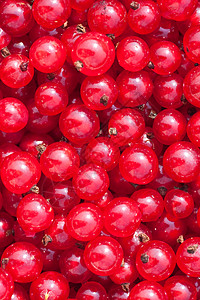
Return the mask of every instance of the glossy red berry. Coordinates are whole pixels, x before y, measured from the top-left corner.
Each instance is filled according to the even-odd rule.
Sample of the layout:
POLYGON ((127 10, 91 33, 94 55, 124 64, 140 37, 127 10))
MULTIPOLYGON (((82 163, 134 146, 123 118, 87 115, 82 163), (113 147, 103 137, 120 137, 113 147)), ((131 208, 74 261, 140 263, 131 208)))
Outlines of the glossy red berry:
POLYGON ((77 240, 82 241, 89 241, 93 239, 98 236, 103 228, 103 217, 101 209, 97 206, 91 203, 82 203, 73 208, 69 213, 67 217, 67 227, 69 234, 77 240))
POLYGON ((197 112, 192 116, 187 125, 187 133, 188 137, 192 143, 198 147, 200 147, 200 126, 199 128, 200 120, 200 112, 197 112))
POLYGON ((115 81, 112 77, 107 74, 104 74, 99 76, 93 77, 86 77, 82 83, 81 88, 81 97, 85 105, 94 110, 104 110, 111 107, 117 99, 118 97, 118 88, 115 81))
POLYGON ((19 131, 24 128, 27 124, 28 120, 28 111, 25 105, 19 100, 15 98, 5 98, 0 101, 0 112, 1 116, 0 125, 0 129, 5 132, 10 133, 19 131))
POLYGON ((178 189, 171 189, 166 195, 164 199, 165 207, 165 208, 167 212, 172 218, 174 217, 179 219, 180 218, 185 218, 189 216, 193 211, 194 207, 194 203, 193 199, 190 194, 184 191, 182 191, 178 189))
POLYGON ((0 167, 3 162, 5 158, 14 153, 19 152, 21 151, 19 147, 12 143, 6 142, 8 143, 2 143, 4 144, 0 145, 0 167))
POLYGON ((157 76, 154 82, 154 88, 153 95, 156 100, 162 107, 169 108, 173 108, 175 109, 180 107, 184 104, 181 100, 183 99, 183 78, 179 75, 175 73, 172 74, 164 77, 165 76, 157 76))
POLYGON ((30 299, 33 300, 41 300, 50 298, 51 300, 52 296, 55 300, 63 300, 67 299, 70 290, 68 282, 65 277, 61 274, 57 272, 49 271, 50 272, 45 272, 39 275, 37 279, 32 282, 30 289, 30 299))
POLYGON ((165 279, 169 277, 172 273, 175 267, 176 263, 176 258, 174 253, 172 249, 168 244, 161 241, 155 241, 157 240, 153 241, 150 241, 142 245, 140 249, 138 250, 136 258, 136 264, 138 271, 141 276, 147 280, 154 281, 160 281, 165 279))
POLYGON ((108 124, 108 132, 111 138, 112 142, 119 146, 124 146, 128 144, 129 143, 137 141, 140 138, 144 131, 145 127, 145 123, 144 119, 141 114, 137 110, 129 108, 124 108, 114 113, 111 117, 108 124))
POLYGON ((108 232, 113 235, 119 237, 126 237, 132 235, 139 226, 141 221, 141 213, 137 205, 134 201, 130 201, 129 198, 124 197, 120 197, 112 200, 107 206, 104 210, 104 225, 108 232))
POLYGON ((65 216, 61 215, 56 215, 54 220, 50 226, 45 230, 45 234, 42 240, 43 245, 53 249, 56 250, 63 250, 68 249, 75 245, 76 240, 69 235, 66 225, 67 219, 65 216))
POLYGON ((200 271, 199 272, 200 258, 200 238, 198 237, 194 237, 186 240, 180 245, 178 249, 176 254, 177 264, 181 271, 186 274, 193 277, 199 277, 200 271))
POLYGON ((137 72, 131 72, 124 70, 119 75, 116 80, 119 90, 119 96, 118 100, 122 105, 123 106, 130 107, 134 107, 145 104, 148 101, 152 94, 153 90, 153 84, 148 72, 141 70, 143 71, 137 72))
POLYGON ((37 0, 33 2, 32 10, 34 19, 36 20, 36 22, 45 28, 52 29, 54 29, 58 27, 63 25, 67 20, 70 15, 71 11, 70 2, 69 0, 55 0, 57 1, 52 0, 48 1, 44 0, 37 0))
POLYGON ((197 5, 198 0, 177 0, 173 1, 169 0, 158 0, 157 2, 161 10, 162 16, 167 19, 170 19, 178 21, 182 21, 188 19, 191 15, 195 9, 197 5))
POLYGON ((100 128, 99 118, 95 112, 86 106, 84 105, 75 105, 75 104, 67 107, 61 114, 59 123, 60 129, 63 134, 67 139, 75 144, 80 145, 88 143, 90 140, 98 135, 100 128))
POLYGON ((73 181, 73 185, 77 194, 81 199, 88 200, 96 200, 103 196, 108 189, 109 185, 109 178, 106 171, 101 167, 94 164, 85 164, 85 165, 81 167, 76 175, 74 176, 73 181))
POLYGON ((119 161, 119 165, 120 171, 122 175, 126 180, 135 184, 146 184, 152 181, 156 177, 158 170, 158 160, 156 155, 154 151, 148 147, 144 145, 135 143, 136 144, 126 149, 122 154, 119 161))
POLYGON ((138 251, 141 246, 142 245, 152 239, 152 234, 150 230, 150 229, 141 223, 139 227, 134 233, 134 234, 128 237, 126 237, 118 238, 118 240, 123 249, 125 257, 129 257, 133 259, 135 258, 138 251))
POLYGON ((87 280, 91 278, 92 274, 86 266, 83 255, 85 251, 77 247, 71 247, 71 248, 63 252, 62 253, 60 257, 59 264, 61 273, 66 277, 69 282, 74 283, 83 283, 87 281, 87 280))
POLYGON ((12 243, 14 239, 13 234, 14 219, 7 213, 5 212, 0 212, 0 242, 1 248, 5 248, 6 247, 12 243))
POLYGON ((67 180, 73 177, 78 171, 80 160, 78 155, 74 148, 70 145, 64 142, 57 142, 48 146, 41 156, 40 159, 40 163, 43 173, 50 179, 57 182, 67 180))
POLYGON ((102 285, 96 282, 91 282, 93 281, 89 282, 88 282, 82 285, 80 289, 78 291, 76 296, 77 300, 88 299, 90 298, 92 300, 105 300, 107 299, 107 295, 106 291, 102 285))
POLYGON ((120 156, 120 152, 119 149, 116 144, 112 140, 112 139, 105 137, 99 137, 94 139, 87 145, 87 146, 85 150, 84 155, 85 158, 87 163, 93 163, 98 165, 102 167, 106 170, 109 171, 113 169, 117 164, 120 156))
POLYGON ((68 103, 68 94, 64 87, 58 84, 48 82, 50 83, 45 83, 39 86, 35 94, 35 104, 41 114, 50 116, 52 115, 56 115, 60 113, 64 110, 68 103))
POLYGON ((183 43, 185 52, 189 59, 196 63, 200 63, 199 54, 200 56, 200 42, 199 44, 200 28, 198 27, 191 27, 191 28, 187 30, 184 36, 183 43))
POLYGON ((183 88, 184 94, 186 98, 188 101, 189 102, 196 107, 200 108, 200 97, 198 91, 200 84, 199 85, 200 71, 200 66, 198 66, 189 71, 188 73, 185 77, 184 79, 183 88))
POLYGON ((110 68, 114 61, 115 55, 115 51, 114 46, 112 42, 109 37, 100 33, 96 32, 88 32, 83 35, 77 39, 71 52, 72 60, 77 70, 84 74, 88 76, 94 76, 101 75, 106 72, 110 68))
POLYGON ((120 66, 124 68, 125 70, 137 72, 135 71, 141 71, 148 63, 150 59, 149 48, 145 41, 138 37, 134 36, 130 36, 122 40, 117 47, 117 58, 120 66))
POLYGON ((168 176, 174 180, 178 182, 186 182, 184 183, 190 182, 196 179, 199 173, 200 162, 199 153, 200 155, 199 150, 196 146, 189 142, 181 141, 182 142, 177 142, 169 146, 169 148, 165 151, 163 159, 163 163, 164 169, 168 176))
POLYGON ((178 240, 180 236, 184 236, 186 234, 187 228, 185 220, 178 219, 173 217, 173 218, 164 211, 160 218, 154 222, 148 223, 148 228, 151 230, 152 234, 152 238, 155 240, 159 240, 164 242, 168 244, 172 247, 173 247, 178 244, 177 243, 177 239, 178 240))
POLYGON ((6 32, 12 36, 15 36, 20 37, 28 33, 33 26, 34 25, 34 21, 30 4, 25 0, 7 0, 0 3, 0 12, 1 26, 6 32))
POLYGON ((153 131, 155 136, 161 144, 170 145, 178 141, 181 141, 184 137, 186 133, 186 129, 187 123, 185 118, 183 114, 178 111, 174 109, 166 109, 160 112, 159 112, 154 121, 153 126, 153 131))
POLYGON ((42 261, 42 256, 40 251, 33 244, 25 242, 16 242, 5 249, 1 257, 2 267, 12 275, 14 281, 17 282, 25 283, 27 282, 31 282, 36 279, 39 274, 41 273, 43 264, 42 261))
POLYGON ((2 165, 1 170, 1 177, 2 181, 7 189, 11 192, 18 194, 20 194, 28 192, 33 186, 37 184, 40 178, 41 174, 41 168, 36 158, 30 154, 25 152, 18 152, 12 154, 5 159, 2 165))
POLYGON ((87 9, 93 4, 94 0, 73 0, 73 2, 71 2, 71 6, 74 10, 83 11, 87 9))
POLYGON ((29 54, 30 60, 33 66, 39 71, 45 73, 49 73, 54 72, 61 68, 63 65, 65 61, 66 53, 64 46, 60 40, 54 37, 49 36, 45 36, 36 40, 31 46, 29 54))
POLYGON ((39 232, 46 229, 50 226, 53 221, 54 217, 54 212, 51 206, 48 202, 43 196, 36 194, 28 194, 21 200, 17 209, 17 219, 20 225, 25 232, 39 232))
POLYGON ((135 260, 133 260, 129 258, 125 258, 124 261, 124 262, 120 267, 114 274, 110 275, 111 280, 116 284, 121 284, 123 288, 123 284, 124 284, 128 283, 129 285, 135 281, 139 275, 137 269, 136 270, 135 260))
POLYGON ((159 7, 154 1, 150 0, 142 0, 144 1, 140 2, 135 1, 131 3, 130 8, 128 14, 128 23, 132 30, 140 34, 148 34, 152 32, 157 29, 160 23, 161 19, 161 15, 159 7))
POLYGON ((164 288, 169 298, 170 299, 175 300, 178 298, 181 300, 193 300, 197 299, 197 291, 194 284, 193 284, 192 280, 191 280, 185 276, 175 275, 177 276, 172 276, 172 277, 167 279, 164 285, 164 288))
POLYGON ((161 41, 154 44, 150 47, 150 56, 151 64, 149 64, 149 67, 153 69, 154 72, 160 75, 167 75, 171 74, 177 70, 181 63, 181 53, 178 47, 173 43, 169 41, 161 41))
POLYGON ((125 8, 122 3, 119 2, 121 1, 113 0, 107 0, 103 2, 99 0, 98 0, 93 3, 93 5, 89 8, 88 12, 87 17, 88 24, 92 32, 93 31, 99 32, 101 33, 110 35, 116 37, 120 35, 125 31, 127 24, 127 13, 125 8))
POLYGON ((0 77, 3 83, 9 87, 14 88, 21 88, 27 85, 32 80, 34 73, 34 69, 28 58, 26 56, 19 54, 12 54, 3 59, 3 60, 1 64, 1 73, 0 77))
POLYGON ((86 247, 84 253, 84 258, 86 265, 90 271, 91 271, 95 274, 105 276, 113 274, 120 266, 122 262, 123 256, 123 251, 119 243, 114 239, 110 237, 102 236, 98 237, 92 241, 89 242, 86 247))
POLYGON ((141 222, 148 222, 155 221, 162 215, 164 208, 164 203, 161 195, 157 191, 152 189, 145 188, 134 192, 131 197, 137 205, 140 210, 142 214, 141 222))
POLYGON ((11 275, 11 274, 4 270, 5 269, 0 268, 0 298, 3 300, 10 300, 14 290, 14 284, 13 279, 11 275))
POLYGON ((143 281, 142 281, 134 286, 131 291, 128 299, 131 300, 137 300, 144 299, 147 297, 151 297, 151 300, 168 300, 168 298, 163 287, 159 283, 151 281, 145 281, 147 280, 143 281))
POLYGON ((43 193, 44 197, 48 200, 56 214, 67 214, 72 208, 80 203, 80 199, 77 194, 76 194, 71 181, 70 180, 66 181, 57 183, 53 183, 53 184, 44 189, 43 193))
POLYGON ((5 32, 1 27, 0 29, 0 47, 1 51, 4 47, 8 46, 8 45, 11 41, 11 36, 5 32))

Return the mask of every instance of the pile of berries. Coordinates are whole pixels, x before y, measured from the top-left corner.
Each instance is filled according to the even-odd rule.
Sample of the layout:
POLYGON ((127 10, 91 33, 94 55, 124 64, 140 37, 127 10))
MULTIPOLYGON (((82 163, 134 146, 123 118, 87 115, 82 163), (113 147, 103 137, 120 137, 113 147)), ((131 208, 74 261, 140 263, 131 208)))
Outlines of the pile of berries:
POLYGON ((0 0, 0 261, 0 300, 200 300, 200 64, 200 1, 194 0, 0 0))

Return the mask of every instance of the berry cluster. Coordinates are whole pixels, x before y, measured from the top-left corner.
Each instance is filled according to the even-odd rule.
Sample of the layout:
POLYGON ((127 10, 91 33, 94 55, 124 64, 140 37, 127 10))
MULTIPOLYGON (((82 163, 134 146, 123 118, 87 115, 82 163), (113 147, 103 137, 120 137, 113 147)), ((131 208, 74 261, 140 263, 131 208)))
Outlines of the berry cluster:
POLYGON ((0 0, 0 261, 0 300, 200 300, 200 64, 200 1, 194 0, 0 0))

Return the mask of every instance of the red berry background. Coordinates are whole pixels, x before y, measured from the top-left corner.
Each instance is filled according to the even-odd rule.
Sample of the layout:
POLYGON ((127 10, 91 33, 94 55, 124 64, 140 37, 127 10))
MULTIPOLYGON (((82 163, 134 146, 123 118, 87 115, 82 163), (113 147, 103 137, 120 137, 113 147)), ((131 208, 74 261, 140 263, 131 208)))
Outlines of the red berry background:
POLYGON ((200 1, 194 0, 0 0, 0 300, 200 300, 200 64, 200 1))

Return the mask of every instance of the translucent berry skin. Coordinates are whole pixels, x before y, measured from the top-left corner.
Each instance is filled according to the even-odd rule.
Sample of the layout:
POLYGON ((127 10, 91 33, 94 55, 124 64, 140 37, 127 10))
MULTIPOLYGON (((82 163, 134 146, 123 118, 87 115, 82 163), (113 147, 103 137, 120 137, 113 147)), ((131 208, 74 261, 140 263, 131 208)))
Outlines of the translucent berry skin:
POLYGON ((120 152, 119 149, 115 143, 110 138, 104 137, 100 137, 93 139, 87 146, 85 150, 84 155, 85 158, 87 163, 93 163, 99 165, 105 169, 107 171, 109 171, 113 169, 117 164, 120 156, 120 152))
POLYGON ((27 1, 26 0, 20 1, 22 0, 13 1, 15 0, 7 0, 0 3, 0 10, 1 26, 6 32, 7 33, 11 35, 11 36, 20 37, 28 33, 33 26, 34 25, 34 21, 32 13, 31 7, 27 1))
POLYGON ((139 227, 134 233, 134 234, 128 237, 118 238, 118 240, 123 249, 125 257, 130 257, 131 259, 135 259, 137 253, 139 248, 146 242, 152 239, 152 234, 150 230, 150 229, 141 223, 139 227))
POLYGON ((41 246, 41 241, 43 237, 43 231, 35 233, 25 232, 19 224, 18 221, 15 221, 13 228, 14 232, 14 238, 15 242, 27 242, 32 244, 38 247, 40 244, 41 246))
POLYGON ((148 222, 155 221, 162 215, 164 208, 164 203, 162 197, 159 192, 155 190, 147 188, 145 188, 134 192, 131 197, 137 205, 140 210, 142 214, 141 221, 144 222, 148 222))
POLYGON ((190 182, 196 179, 199 173, 200 161, 199 155, 200 155, 199 149, 196 146, 189 142, 181 141, 182 142, 177 142, 169 146, 169 148, 165 151, 163 159, 163 163, 164 169, 168 176, 174 180, 178 182, 182 182, 185 183, 190 182))
POLYGON ((54 37, 50 36, 45 36, 36 40, 31 46, 29 54, 30 60, 33 66, 39 71, 45 73, 49 73, 54 72, 61 68, 63 65, 65 61, 66 53, 64 46, 60 40, 54 37))
POLYGON ((153 84, 148 72, 144 71, 136 72, 131 72, 124 70, 119 75, 116 80, 119 90, 119 96, 118 100, 123 106, 130 107, 135 107, 146 103, 151 96, 153 91, 153 84))
POLYGON ((138 273, 137 268, 136 270, 135 260, 133 260, 129 258, 125 258, 124 262, 120 267, 114 274, 110 275, 111 280, 116 284, 122 285, 125 283, 132 283, 137 279, 139 274, 138 273))
POLYGON ((14 290, 14 284, 13 279, 10 273, 6 272, 4 269, 0 268, 0 298, 3 300, 10 300, 14 290))
POLYGON ((38 194, 28 194, 21 200, 17 209, 17 219, 20 225, 24 231, 29 232, 39 232, 46 229, 50 226, 53 221, 54 217, 54 212, 51 206, 46 199, 42 196, 38 194))
POLYGON ((96 113, 95 112, 84 105, 70 105, 63 111, 60 117, 59 123, 60 129, 64 136, 69 140, 75 144, 80 145, 86 144, 87 143, 99 133, 100 128, 100 124, 99 119, 96 113))
POLYGON ((198 92, 200 87, 199 81, 200 77, 200 66, 198 66, 189 71, 188 73, 185 77, 184 79, 183 88, 184 94, 186 98, 188 101, 189 102, 196 107, 200 108, 200 97, 198 92))
POLYGON ((160 112, 159 112, 154 121, 153 126, 153 131, 155 136, 158 140, 161 143, 165 145, 170 145, 183 139, 186 133, 186 130, 187 122, 183 114, 178 111, 174 109, 166 109, 160 112))
POLYGON ((141 71, 148 63, 150 59, 149 47, 148 46, 145 41, 140 38, 135 36, 131 36, 124 39, 120 42, 117 48, 117 58, 120 65, 122 67, 126 70, 135 72, 137 71, 141 71))
POLYGON ((11 36, 5 32, 1 27, 0 29, 0 49, 4 48, 4 47, 8 46, 8 45, 11 41, 11 36))
POLYGON ((91 281, 82 285, 80 289, 78 291, 76 296, 77 300, 81 300, 85 298, 85 299, 98 300, 96 299, 102 300, 106 300, 107 298, 107 294, 105 288, 100 284, 96 282, 91 281))
POLYGON ((193 199, 190 194, 184 191, 182 191, 178 189, 171 189, 166 195, 164 199, 165 207, 166 210, 169 215, 173 218, 173 217, 182 219, 188 217, 193 211, 194 207, 194 203, 193 199))
POLYGON ((145 280, 135 285, 132 289, 130 293, 129 300, 137 300, 144 299, 147 297, 151 296, 151 300, 168 300, 168 298, 163 287, 159 283, 151 281, 147 281, 145 280))
POLYGON ((16 152, 20 152, 21 151, 19 147, 12 143, 6 142, 8 143, 2 143, 4 144, 0 145, 0 167, 3 162, 5 158, 12 154, 16 152))
POLYGON ((127 237, 133 234, 140 224, 142 215, 137 205, 134 201, 130 201, 130 199, 126 197, 120 197, 112 200, 107 206, 104 210, 104 225, 108 232, 113 235, 119 237, 127 237))
POLYGON ((191 279, 190 279, 185 276, 175 275, 177 276, 171 276, 173 277, 167 279, 164 285, 164 288, 170 300, 171 299, 175 300, 178 298, 181 300, 196 300, 197 298, 197 292, 196 288, 191 279))
POLYGON ((101 75, 109 70, 114 61, 115 55, 115 49, 113 44, 110 38, 100 33, 96 32, 88 32, 77 39, 75 43, 71 53, 72 60, 77 70, 84 74, 88 76, 94 76, 101 75))
POLYGON ((0 240, 1 248, 4 248, 11 244, 13 241, 14 240, 12 232, 13 230, 14 222, 14 218, 11 217, 8 213, 4 212, 0 212, 0 240))
POLYGON ((65 62, 61 68, 54 72, 52 73, 54 74, 42 73, 38 72, 37 77, 37 81, 39 85, 48 82, 60 84, 67 90, 68 94, 71 94, 75 89, 78 83, 78 79, 77 74, 78 76, 76 69, 72 66, 65 62))
POLYGON ((54 29, 63 25, 67 20, 70 15, 71 11, 70 1, 68 0, 55 0, 57 1, 51 0, 50 1, 44 0, 35 0, 32 7, 33 16, 37 23, 41 25, 42 27, 50 29, 54 29))
POLYGON ((80 160, 78 155, 74 148, 70 145, 65 143, 66 142, 57 142, 48 146, 47 148, 41 156, 40 158, 40 162, 43 173, 50 179, 57 182, 67 180, 73 177, 78 171, 80 160))
POLYGON ((186 240, 180 245, 178 249, 176 254, 177 264, 181 271, 186 274, 192 277, 199 277, 200 271, 199 272, 200 260, 200 238, 198 237, 194 237, 186 240))
POLYGON ((187 125, 187 133, 188 137, 192 143, 198 147, 200 147, 200 116, 200 112, 197 112, 192 116, 187 125))
POLYGON ((48 145, 53 143, 54 142, 53 138, 49 135, 45 134, 36 134, 28 132, 26 135, 25 133, 19 145, 21 150, 28 152, 37 158, 38 158, 39 151, 37 150, 41 147, 39 146, 48 146, 48 145))
POLYGON ((191 27, 191 28, 187 30, 184 36, 183 43, 185 52, 189 59, 196 63, 200 63, 200 57, 199 59, 200 51, 200 45, 199 41, 200 33, 200 27, 198 27, 194 26, 196 27, 191 27))
POLYGON ((80 241, 89 241, 93 239, 98 236, 103 228, 103 217, 101 209, 97 206, 91 203, 82 203, 73 208, 69 213, 67 217, 67 228, 71 236, 80 241))
POLYGON ((169 277, 172 273, 175 267, 176 263, 176 258, 174 253, 172 249, 168 244, 161 241, 154 240, 143 244, 140 248, 137 253, 136 260, 136 266, 140 275, 147 280, 154 281, 160 281, 165 279, 169 277))
POLYGON ((175 72, 177 70, 181 63, 181 53, 179 49, 174 43, 167 41, 161 41, 153 44, 150 48, 150 59, 153 64, 153 71, 158 74, 161 75, 168 75, 175 72))
POLYGON ((118 95, 118 88, 115 81, 112 77, 107 74, 104 74, 99 76, 93 77, 86 77, 82 83, 81 88, 81 97, 85 105, 94 110, 104 110, 111 107, 117 99, 118 95))
POLYGON ((2 255, 1 259, 2 263, 2 267, 12 275, 14 281, 17 282, 25 283, 27 282, 31 282, 36 279, 39 274, 41 273, 43 264, 42 261, 42 256, 40 251, 33 244, 25 242, 16 242, 5 249, 2 255))
POLYGON ((52 115, 56 115, 60 113, 64 110, 68 103, 68 94, 64 87, 58 84, 52 83, 45 83, 41 85, 40 85, 36 91, 34 98, 35 98, 35 104, 41 114, 50 116, 52 115))
POLYGON ((140 184, 140 185, 149 183, 150 182, 156 177, 158 170, 158 160, 156 155, 154 151, 148 147, 144 145, 140 144, 136 144, 131 147, 127 148, 122 154, 119 161, 119 165, 120 171, 122 175, 126 180, 135 184, 140 184))
POLYGON ((123 256, 123 251, 119 243, 114 239, 110 237, 103 236, 99 237, 98 237, 92 241, 89 242, 86 247, 84 253, 84 258, 86 265, 90 271, 97 275, 106 276, 113 274, 120 266, 122 262, 123 256))
POLYGON ((103 196, 108 189, 109 185, 109 178, 106 171, 101 167, 94 164, 85 164, 85 165, 81 167, 76 175, 74 176, 73 181, 73 185, 77 194, 81 199, 88 200, 96 200, 103 196))
POLYGON ((140 1, 138 6, 139 7, 135 9, 130 6, 130 8, 128 14, 128 23, 134 32, 136 32, 140 34, 148 34, 152 32, 157 29, 160 23, 161 19, 161 15, 159 7, 154 1, 149 0, 145 0, 140 3, 140 1))
POLYGON ((39 113, 39 112, 36 106, 35 107, 35 103, 34 99, 31 99, 26 102, 26 106, 28 110, 29 114, 29 117, 27 127, 26 127, 30 132, 38 134, 38 132, 41 134, 45 134, 51 131, 55 128, 57 127, 59 116, 45 116, 39 113))
POLYGON ((3 60, 1 64, 1 73, 0 77, 3 83, 9 87, 14 88, 20 88, 25 86, 32 80, 34 73, 34 69, 28 58, 26 56, 19 54, 12 54, 3 59, 3 60))
POLYGON ((77 247, 73 247, 63 252, 62 253, 60 257, 59 264, 61 272, 67 279, 69 282, 76 283, 81 283, 85 282, 89 279, 91 278, 92 274, 86 266, 83 256, 84 252, 85 251, 77 247))
POLYGON ((167 19, 170 19, 178 21, 182 21, 188 19, 191 14, 192 16, 192 14, 195 9, 197 5, 198 0, 178 0, 174 1, 170 0, 164 1, 166 0, 158 0, 157 2, 161 10, 162 16, 167 19))
POLYGON ((112 141, 117 145, 120 146, 124 146, 128 144, 129 143, 137 141, 139 137, 140 138, 144 131, 145 127, 145 123, 144 119, 141 114, 137 110, 129 108, 124 108, 114 113, 111 117, 108 124, 108 132, 110 136, 112 141))
POLYGON ((128 292, 123 290, 121 286, 122 285, 113 285, 108 291, 108 295, 109 299, 113 300, 117 300, 121 298, 121 299, 126 300, 129 298, 130 292, 130 291, 128 292))
POLYGON ((165 77, 161 76, 157 76, 154 82, 154 88, 153 95, 156 100, 162 107, 169 108, 173 108, 175 109, 180 107, 184 104, 182 103, 181 98, 183 94, 183 78, 178 74, 174 73, 170 75, 165 77))
POLYGON ((1 130, 7 133, 17 132, 24 128, 26 125, 28 121, 28 111, 25 105, 19 100, 15 98, 5 98, 0 101, 0 115, 1 113, 0 128, 1 130))
POLYGON ((36 158, 30 154, 25 152, 17 152, 19 153, 14 153, 7 157, 4 161, 1 168, 1 177, 2 181, 7 189, 11 192, 18 194, 26 193, 27 192, 36 184, 37 184, 40 178, 41 174, 41 168, 36 158))
POLYGON ((63 250, 68 249, 75 245, 76 240, 70 236, 67 229, 66 224, 67 221, 65 216, 61 215, 56 215, 54 220, 50 226, 45 230, 45 234, 42 240, 42 243, 46 246, 48 245, 50 249, 63 250))
POLYGON ((57 214, 67 214, 72 208, 80 203, 80 199, 75 192, 71 181, 70 180, 62 182, 56 183, 47 187, 43 192, 44 197, 49 200, 49 202, 53 208, 54 212, 57 214))
POLYGON ((87 19, 89 27, 91 30, 105 34, 110 34, 115 36, 116 37, 120 35, 125 31, 127 24, 127 13, 125 8, 122 3, 119 2, 121 1, 113 0, 107 0, 103 2, 99 0, 98 0, 93 3, 93 5, 89 8, 88 12, 87 19))
POLYGON ((68 282, 65 277, 61 274, 57 272, 51 271, 47 272, 45 272, 39 275, 37 279, 32 282, 30 289, 30 299, 33 300, 43 300, 45 296, 46 297, 53 297, 53 299, 58 300, 65 300, 69 296, 69 292, 70 290, 68 282))

